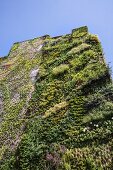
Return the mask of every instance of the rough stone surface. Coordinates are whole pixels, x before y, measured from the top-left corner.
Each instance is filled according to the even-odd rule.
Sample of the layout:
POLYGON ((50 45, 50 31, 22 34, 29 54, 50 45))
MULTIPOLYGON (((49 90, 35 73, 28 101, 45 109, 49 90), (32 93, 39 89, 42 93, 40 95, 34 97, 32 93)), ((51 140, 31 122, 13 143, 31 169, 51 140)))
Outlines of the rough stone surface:
POLYGON ((33 83, 36 81, 36 78, 38 74, 39 70, 40 69, 35 69, 31 71, 30 76, 31 79, 33 83))

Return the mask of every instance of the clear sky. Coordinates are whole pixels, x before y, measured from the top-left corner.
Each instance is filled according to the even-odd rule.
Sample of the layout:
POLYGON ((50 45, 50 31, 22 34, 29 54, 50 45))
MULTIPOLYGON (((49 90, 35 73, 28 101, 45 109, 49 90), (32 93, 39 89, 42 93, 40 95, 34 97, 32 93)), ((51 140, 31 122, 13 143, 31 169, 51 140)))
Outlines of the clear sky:
POLYGON ((47 34, 51 36, 55 36, 70 33, 73 28, 75 28, 86 25, 88 26, 90 32, 98 35, 100 40, 101 40, 104 51, 106 58, 107 63, 110 63, 110 67, 112 67, 113 72, 113 0, 0 0, 0 56, 4 56, 7 55, 13 43, 16 42, 34 38, 47 34))

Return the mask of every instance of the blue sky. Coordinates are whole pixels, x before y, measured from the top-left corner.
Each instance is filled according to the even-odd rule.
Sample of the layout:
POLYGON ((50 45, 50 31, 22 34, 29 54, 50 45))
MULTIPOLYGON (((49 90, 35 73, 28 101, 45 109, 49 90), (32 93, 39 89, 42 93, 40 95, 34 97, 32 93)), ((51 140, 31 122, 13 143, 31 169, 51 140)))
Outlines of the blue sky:
POLYGON ((113 0, 0 0, 0 56, 4 56, 7 55, 13 43, 16 42, 34 38, 47 34, 54 36, 70 33, 73 28, 75 28, 86 25, 88 26, 90 32, 98 35, 100 40, 101 40, 105 55, 107 63, 109 63, 113 70, 113 0))

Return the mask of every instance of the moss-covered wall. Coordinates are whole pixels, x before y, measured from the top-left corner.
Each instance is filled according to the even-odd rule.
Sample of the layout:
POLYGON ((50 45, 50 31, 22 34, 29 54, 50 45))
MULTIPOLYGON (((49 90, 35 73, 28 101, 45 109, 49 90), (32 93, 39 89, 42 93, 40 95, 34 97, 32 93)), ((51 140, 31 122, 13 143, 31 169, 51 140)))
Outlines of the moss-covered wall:
POLYGON ((33 72, 35 72, 38 74, 38 64, 40 60, 41 53, 41 49, 43 45, 43 41, 45 41, 41 38, 38 38, 31 41, 27 41, 19 43, 15 43, 12 47, 7 58, 5 59, 0 59, 2 60, 0 66, 0 101, 1 105, 0 111, 1 115, 1 124, 0 135, 1 139, 0 141, 3 149, 4 152, 6 148, 11 148, 11 149, 15 148, 19 141, 20 141, 23 130, 22 130, 24 127, 26 122, 25 118, 25 114, 28 106, 28 103, 31 97, 34 90, 34 86, 36 77, 35 73, 33 76, 33 72))
POLYGON ((9 57, 0 63, 0 90, 1 116, 1 164, 1 170, 15 170, 67 170, 111 170, 113 166, 112 158, 113 159, 112 145, 113 141, 112 135, 113 119, 113 87, 108 68, 104 60, 102 48, 97 36, 89 33, 87 27, 83 27, 73 30, 71 34, 52 38, 47 35, 36 39, 14 44, 9 54, 9 57))

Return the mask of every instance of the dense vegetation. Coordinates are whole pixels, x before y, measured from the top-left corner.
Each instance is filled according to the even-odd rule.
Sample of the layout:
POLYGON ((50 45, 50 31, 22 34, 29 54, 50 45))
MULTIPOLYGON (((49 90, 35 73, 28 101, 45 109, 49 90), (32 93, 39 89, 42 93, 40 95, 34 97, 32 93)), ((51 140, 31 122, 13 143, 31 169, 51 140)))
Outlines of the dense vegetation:
MULTIPOLYGON (((27 52, 24 46, 21 47, 22 52, 19 54, 21 44, 15 44, 10 52, 9 60, 11 61, 19 55, 19 60, 14 68, 10 72, 7 79, 1 79, 2 89, 5 89, 6 84, 11 76, 22 74, 21 70, 24 70, 24 74, 22 80, 23 84, 19 85, 18 92, 21 96, 20 101, 11 107, 7 104, 11 97, 6 90, 6 107, 3 116, 2 125, 1 124, 2 129, 1 170, 112 170, 113 166, 113 88, 112 81, 110 77, 109 68, 105 63, 102 48, 97 36, 88 33, 87 27, 83 27, 78 29, 73 30, 72 34, 51 38, 48 36, 42 37, 38 39, 42 45, 41 51, 37 50, 32 53, 32 55, 36 56, 31 59, 31 51, 34 51, 29 47, 27 52), (28 77, 30 72, 34 67, 39 69, 35 82, 31 83, 28 77), (13 149, 10 142, 4 143, 10 133, 11 140, 17 141, 17 135, 19 132, 19 142, 13 149), (22 116, 22 109, 25 105, 25 111, 22 116), (30 90, 33 96, 28 98, 30 90), (15 57, 11 54, 17 50, 15 57), (35 90, 31 90, 33 85, 35 90), (26 105, 26 99, 28 102, 26 105)), ((37 39, 29 40, 29 44, 33 46, 34 49, 41 47, 36 45, 37 39)), ((12 81, 13 84, 16 81, 12 81)))

